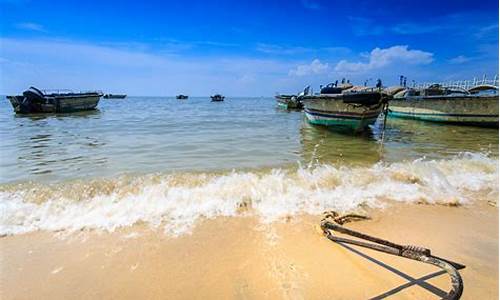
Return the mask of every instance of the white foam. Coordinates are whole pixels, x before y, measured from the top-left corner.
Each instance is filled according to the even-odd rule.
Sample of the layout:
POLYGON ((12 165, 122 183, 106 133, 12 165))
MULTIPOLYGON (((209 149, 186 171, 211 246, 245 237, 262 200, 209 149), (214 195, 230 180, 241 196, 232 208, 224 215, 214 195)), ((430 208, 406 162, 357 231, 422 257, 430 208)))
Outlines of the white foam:
POLYGON ((200 218, 214 218, 220 216, 256 215, 264 222, 272 222, 283 217, 301 214, 319 214, 326 210, 351 211, 362 205, 375 208, 384 206, 387 201, 422 202, 433 204, 463 204, 477 199, 498 201, 498 160, 479 154, 466 153, 452 159, 435 161, 418 160, 410 162, 387 164, 380 163, 369 167, 340 167, 326 165, 288 170, 276 169, 266 172, 233 172, 220 175, 206 174, 151 175, 134 178, 123 177, 113 180, 65 183, 48 186, 37 184, 24 184, 14 187, 2 187, 0 194, 0 234, 20 234, 39 230, 60 231, 74 231, 86 228, 113 231, 118 228, 142 222, 154 227, 162 226, 169 234, 177 235, 189 232, 200 218))

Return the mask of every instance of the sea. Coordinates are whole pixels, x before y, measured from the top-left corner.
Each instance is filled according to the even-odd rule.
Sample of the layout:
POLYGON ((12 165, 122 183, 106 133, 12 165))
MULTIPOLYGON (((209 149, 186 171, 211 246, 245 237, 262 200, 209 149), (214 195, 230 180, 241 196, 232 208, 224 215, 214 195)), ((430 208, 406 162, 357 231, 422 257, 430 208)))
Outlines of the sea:
POLYGON ((71 231, 88 230, 110 231, 140 223, 164 230, 165 234, 174 236, 190 233, 200 220, 221 217, 257 216, 264 224, 304 214, 320 214, 328 209, 346 212, 366 208, 390 210, 391 203, 398 202, 438 205, 467 205, 476 201, 498 202, 498 129, 436 124, 418 121, 388 118, 384 129, 383 115, 366 133, 358 134, 309 125, 302 111, 289 111, 278 108, 272 97, 226 97, 225 102, 211 102, 209 97, 191 97, 187 100, 177 100, 173 97, 128 97, 124 99, 101 99, 97 110, 67 114, 17 116, 4 96, 0 105, 0 235, 13 235, 39 231, 71 231))

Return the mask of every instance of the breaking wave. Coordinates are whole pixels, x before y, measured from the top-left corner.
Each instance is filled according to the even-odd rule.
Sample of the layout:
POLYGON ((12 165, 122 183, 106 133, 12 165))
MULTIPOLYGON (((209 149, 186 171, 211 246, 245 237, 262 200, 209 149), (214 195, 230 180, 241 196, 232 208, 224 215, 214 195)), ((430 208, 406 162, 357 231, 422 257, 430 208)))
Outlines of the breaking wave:
POLYGON ((206 173, 158 174, 134 176, 125 175, 114 179, 100 179, 52 184, 30 183, 0 185, 0 234, 7 235, 27 233, 39 230, 58 231, 68 231, 94 229, 109 231, 139 223, 144 223, 154 227, 163 227, 168 234, 177 235, 189 232, 200 218, 214 218, 220 216, 256 215, 264 222, 271 222, 286 216, 305 214, 319 214, 326 210, 351 211, 361 207, 380 208, 392 201, 415 203, 444 204, 458 205, 474 201, 498 201, 498 159, 481 154, 465 153, 451 159, 443 160, 418 160, 391 164, 380 163, 367 167, 354 167, 327 165, 289 169, 275 169, 264 171, 236 171, 220 174, 206 173))

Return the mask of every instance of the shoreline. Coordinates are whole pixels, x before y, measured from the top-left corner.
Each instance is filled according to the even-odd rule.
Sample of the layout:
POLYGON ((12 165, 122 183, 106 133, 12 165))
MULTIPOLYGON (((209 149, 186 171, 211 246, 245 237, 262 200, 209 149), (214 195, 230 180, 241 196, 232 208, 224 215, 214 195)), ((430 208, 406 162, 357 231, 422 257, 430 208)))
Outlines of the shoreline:
MULTIPOLYGON (((1 299, 57 298, 118 298, 122 299, 141 298, 269 298, 290 299, 317 298, 364 299, 392 293, 395 299, 435 299, 451 286, 447 275, 435 276, 440 270, 428 265, 353 246, 351 251, 328 240, 318 231, 321 216, 305 215, 283 219, 279 222, 264 224, 254 217, 219 217, 199 222, 191 233, 172 238, 159 229, 154 230, 144 224, 135 225, 112 232, 84 231, 67 235, 50 232, 37 232, 0 238, 1 251, 1 299), (428 276, 427 284, 405 286, 409 281, 428 276)), ((412 244, 432 249, 432 254, 467 265, 461 272, 464 282, 463 299, 489 299, 498 298, 498 207, 477 201, 469 205, 455 207, 438 205, 391 204, 390 209, 368 210, 371 220, 349 223, 346 227, 402 244, 412 244)))

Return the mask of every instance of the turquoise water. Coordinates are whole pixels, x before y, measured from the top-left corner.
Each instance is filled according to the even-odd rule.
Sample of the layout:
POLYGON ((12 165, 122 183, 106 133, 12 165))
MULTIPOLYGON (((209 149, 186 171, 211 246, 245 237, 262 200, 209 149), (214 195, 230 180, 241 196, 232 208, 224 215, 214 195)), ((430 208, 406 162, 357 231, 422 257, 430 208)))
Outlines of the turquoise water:
POLYGON ((146 174, 154 172, 205 171, 294 166, 313 162, 342 164, 371 164, 378 161, 395 162, 420 158, 424 156, 430 159, 446 158, 462 152, 478 152, 498 156, 498 130, 457 126, 446 126, 407 120, 389 119, 382 146, 381 119, 376 123, 368 133, 354 136, 349 133, 336 132, 307 124, 302 112, 278 109, 273 98, 231 98, 219 103, 210 102, 208 98, 192 98, 182 101, 167 97, 129 97, 123 100, 102 99, 96 111, 56 115, 21 116, 14 114, 7 100, 0 102, 0 166, 2 183, 31 181, 54 182, 71 179, 108 177, 123 174, 146 174))
POLYGON ((211 103, 208 97, 181 101, 165 97, 131 97, 123 100, 102 100, 97 111, 60 115, 15 116, 6 100, 0 104, 0 170, 0 234, 21 234, 41 230, 49 231, 112 230, 138 223, 162 227, 167 234, 175 236, 191 231, 201 219, 254 215, 264 222, 272 222, 303 214, 320 214, 327 210, 346 212, 368 207, 376 209, 389 206, 393 202, 465 205, 474 201, 498 201, 498 130, 480 128, 442 125, 402 119, 389 119, 384 133, 381 119, 366 133, 358 135, 311 125, 306 122, 302 112, 278 109, 273 98, 227 98, 225 102, 211 103))

